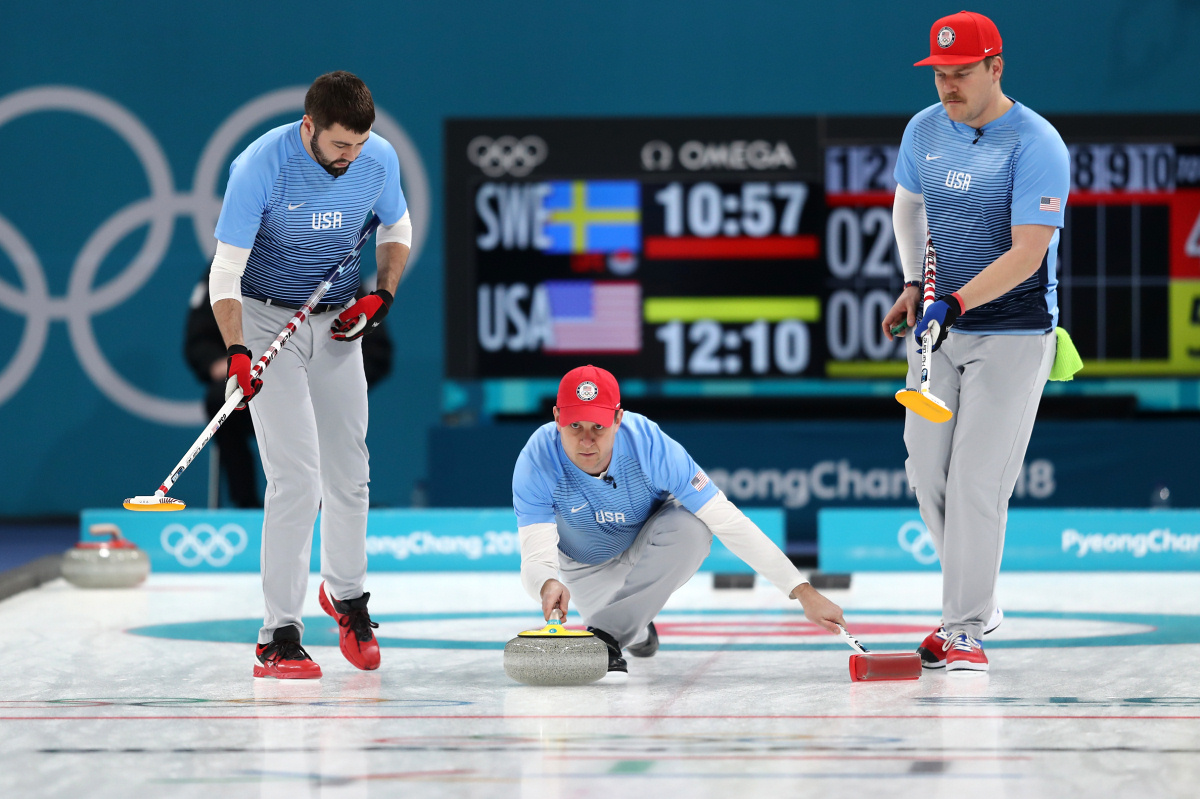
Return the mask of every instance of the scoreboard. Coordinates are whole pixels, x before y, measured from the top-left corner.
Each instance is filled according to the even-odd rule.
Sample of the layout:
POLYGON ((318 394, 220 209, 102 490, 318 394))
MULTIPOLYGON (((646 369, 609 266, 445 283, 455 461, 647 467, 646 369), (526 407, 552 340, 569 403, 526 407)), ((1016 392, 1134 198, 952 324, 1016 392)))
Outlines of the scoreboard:
MULTIPOLYGON (((528 119, 449 121, 445 137, 447 377, 458 379, 556 377, 584 361, 604 366, 623 379, 782 380, 898 379, 904 372, 902 345, 883 336, 880 322, 903 286, 892 230, 893 169, 906 117, 799 117, 791 118, 528 119)), ((1091 376, 1200 375, 1200 116, 1070 117, 1052 119, 1072 151, 1072 188, 1060 245, 1060 323, 1071 332, 1091 376)))

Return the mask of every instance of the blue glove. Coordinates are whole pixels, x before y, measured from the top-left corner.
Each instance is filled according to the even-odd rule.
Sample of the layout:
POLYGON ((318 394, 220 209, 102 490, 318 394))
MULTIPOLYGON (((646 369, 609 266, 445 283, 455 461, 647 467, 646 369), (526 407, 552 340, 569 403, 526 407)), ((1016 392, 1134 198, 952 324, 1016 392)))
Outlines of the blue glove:
POLYGON ((926 332, 932 330, 935 335, 931 351, 936 351, 945 339, 949 329, 963 311, 963 303, 957 294, 948 294, 939 298, 926 309, 914 332, 915 339, 919 341, 926 332))

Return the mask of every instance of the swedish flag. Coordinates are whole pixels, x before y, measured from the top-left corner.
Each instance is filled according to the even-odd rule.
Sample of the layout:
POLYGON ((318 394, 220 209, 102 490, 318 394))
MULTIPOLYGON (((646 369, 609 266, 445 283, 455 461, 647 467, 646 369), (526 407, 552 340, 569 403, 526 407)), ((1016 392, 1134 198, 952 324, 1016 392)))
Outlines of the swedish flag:
POLYGON ((640 187, 637 181, 551 181, 551 193, 545 197, 544 208, 548 212, 545 233, 553 243, 544 251, 553 254, 637 252, 641 250, 640 222, 640 187))

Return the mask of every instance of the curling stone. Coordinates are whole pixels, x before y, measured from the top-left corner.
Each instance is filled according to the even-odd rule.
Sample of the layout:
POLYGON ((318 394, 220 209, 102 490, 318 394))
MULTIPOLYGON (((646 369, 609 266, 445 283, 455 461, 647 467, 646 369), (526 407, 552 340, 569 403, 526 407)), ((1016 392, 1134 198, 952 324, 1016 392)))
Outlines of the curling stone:
POLYGON ((89 526, 89 534, 96 536, 109 535, 109 540, 80 542, 64 554, 61 567, 62 575, 67 581, 80 588, 123 588, 137 586, 145 580, 151 570, 147 553, 123 537, 118 527, 112 524, 97 524, 89 526))
POLYGON ((549 686, 576 686, 595 682, 606 675, 608 668, 608 647, 590 632, 567 630, 556 610, 549 624, 540 629, 522 632, 506 644, 504 655, 504 668, 507 675, 517 681, 528 685, 549 686))

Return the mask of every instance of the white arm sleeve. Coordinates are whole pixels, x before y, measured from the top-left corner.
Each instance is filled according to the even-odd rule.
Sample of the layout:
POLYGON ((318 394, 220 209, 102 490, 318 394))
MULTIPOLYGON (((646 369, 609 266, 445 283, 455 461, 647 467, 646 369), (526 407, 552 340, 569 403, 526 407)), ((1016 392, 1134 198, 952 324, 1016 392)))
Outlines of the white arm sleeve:
POLYGON ((218 240, 217 246, 209 276, 209 290, 210 304, 215 305, 220 299, 231 299, 241 302, 241 278, 245 270, 251 250, 234 246, 218 240))
POLYGON ((910 282, 922 280, 924 251, 928 234, 928 224, 923 195, 912 192, 897 184, 893 209, 893 230, 898 249, 905 281, 910 282))
POLYGON ((518 527, 519 542, 521 553, 521 578, 524 588, 531 597, 540 602, 542 585, 549 579, 558 579, 558 536, 556 522, 546 522, 518 527))
POLYGON ((389 242, 402 244, 411 248, 412 234, 411 218, 408 209, 394 225, 380 225, 376 232, 376 243, 377 247, 389 242))
POLYGON ((807 582, 783 552, 719 490, 717 495, 703 506, 695 515, 708 526, 727 548, 788 596, 799 586, 807 582))

